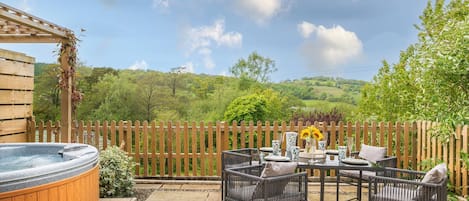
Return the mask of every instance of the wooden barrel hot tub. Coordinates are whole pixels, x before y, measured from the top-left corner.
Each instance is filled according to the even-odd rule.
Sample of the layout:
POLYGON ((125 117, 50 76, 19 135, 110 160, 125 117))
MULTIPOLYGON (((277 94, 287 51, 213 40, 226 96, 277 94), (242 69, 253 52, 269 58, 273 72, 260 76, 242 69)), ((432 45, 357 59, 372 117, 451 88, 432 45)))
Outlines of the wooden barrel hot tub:
POLYGON ((13 144, 0 144, 0 201, 12 201, 16 200, 35 201, 73 201, 77 200, 90 201, 99 201, 99 182, 98 151, 94 147, 83 144, 35 143, 15 143, 13 144))

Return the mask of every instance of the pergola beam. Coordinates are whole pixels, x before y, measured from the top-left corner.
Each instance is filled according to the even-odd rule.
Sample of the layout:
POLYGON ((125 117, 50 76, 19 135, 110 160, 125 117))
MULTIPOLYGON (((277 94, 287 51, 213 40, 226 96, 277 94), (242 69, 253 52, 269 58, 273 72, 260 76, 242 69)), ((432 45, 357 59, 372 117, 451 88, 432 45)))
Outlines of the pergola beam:
POLYGON ((11 21, 18 24, 38 30, 49 34, 61 37, 66 38, 66 34, 65 29, 60 31, 58 26, 36 17, 25 13, 16 9, 10 7, 0 2, 0 6, 4 9, 0 9, 0 16, 8 21, 11 21), (16 13, 9 12, 12 11, 16 13))
POLYGON ((0 43, 60 43, 63 39, 64 38, 60 38, 48 36, 47 35, 43 36, 23 35, 15 35, 5 36, 1 35, 0 38, 0 43))

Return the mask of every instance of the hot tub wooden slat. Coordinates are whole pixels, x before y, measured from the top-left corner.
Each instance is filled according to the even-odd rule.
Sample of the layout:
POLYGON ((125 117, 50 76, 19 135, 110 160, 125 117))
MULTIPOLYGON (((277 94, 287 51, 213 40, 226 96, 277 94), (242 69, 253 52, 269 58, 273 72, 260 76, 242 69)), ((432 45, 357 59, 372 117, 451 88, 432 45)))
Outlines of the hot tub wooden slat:
POLYGON ((12 191, 10 192, 0 193, 0 201, 15 201, 19 200, 30 201, 74 201, 78 200, 89 201, 99 201, 99 169, 97 165, 95 167, 79 175, 59 181, 23 189, 12 191))

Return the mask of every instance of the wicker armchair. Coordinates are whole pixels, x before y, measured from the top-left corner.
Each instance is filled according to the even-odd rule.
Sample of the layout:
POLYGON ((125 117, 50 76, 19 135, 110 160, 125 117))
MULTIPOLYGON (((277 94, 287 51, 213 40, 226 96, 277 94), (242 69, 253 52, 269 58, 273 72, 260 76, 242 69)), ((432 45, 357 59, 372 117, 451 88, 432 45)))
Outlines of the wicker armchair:
POLYGON ((446 187, 447 182, 446 171, 442 173, 444 176, 442 180, 436 183, 428 182, 424 182, 423 179, 426 174, 425 172, 416 171, 391 168, 385 168, 385 175, 393 175, 393 177, 379 176, 370 176, 369 181, 369 201, 447 201, 447 191, 446 187))
POLYGON ((306 172, 288 174, 279 176, 266 177, 261 177, 264 165, 256 165, 247 167, 235 168, 225 170, 226 184, 226 195, 225 200, 230 201, 251 201, 264 200, 275 201, 279 200, 286 201, 307 201, 307 176, 306 172))
MULTIPOLYGON (((397 158, 394 156, 386 156, 387 151, 387 147, 379 147, 362 144, 360 152, 358 153, 358 157, 364 159, 368 161, 376 164, 377 166, 382 167, 396 168, 397 164, 397 158)), ((361 179, 363 181, 369 181, 369 176, 384 176, 384 172, 380 171, 379 172, 371 171, 363 171, 360 179, 360 174, 358 170, 342 170, 338 172, 340 177, 346 177, 355 180, 361 179)), ((356 184, 351 181, 347 181, 345 182, 357 186, 357 188, 361 188, 363 186, 359 184, 361 183, 356 184)), ((358 197, 362 197, 358 195, 358 193, 362 191, 357 190, 357 198, 358 197)))
POLYGON ((225 176, 225 170, 228 168, 240 167, 244 167, 249 166, 255 164, 259 164, 259 152, 257 149, 251 148, 244 148, 242 149, 230 150, 222 152, 222 172, 221 176, 222 184, 222 191, 221 195, 223 201, 225 196, 226 191, 225 188, 226 188, 225 181, 226 181, 225 176))

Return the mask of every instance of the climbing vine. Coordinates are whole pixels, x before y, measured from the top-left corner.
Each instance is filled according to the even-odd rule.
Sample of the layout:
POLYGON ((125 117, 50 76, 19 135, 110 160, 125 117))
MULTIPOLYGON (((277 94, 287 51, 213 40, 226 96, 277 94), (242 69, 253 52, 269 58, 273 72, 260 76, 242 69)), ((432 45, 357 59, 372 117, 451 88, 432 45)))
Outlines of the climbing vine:
POLYGON ((69 84, 68 80, 71 79, 71 84, 72 92, 71 94, 72 114, 75 114, 78 105, 83 98, 82 94, 77 88, 75 80, 75 76, 77 65, 77 43, 79 40, 70 30, 66 34, 67 40, 65 40, 61 43, 59 61, 57 62, 61 63, 62 55, 67 55, 66 61, 71 68, 65 69, 61 68, 61 73, 59 79, 59 87, 64 90, 68 88, 69 84))

